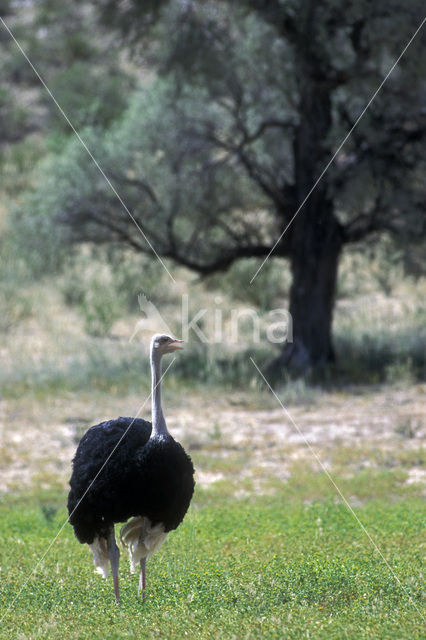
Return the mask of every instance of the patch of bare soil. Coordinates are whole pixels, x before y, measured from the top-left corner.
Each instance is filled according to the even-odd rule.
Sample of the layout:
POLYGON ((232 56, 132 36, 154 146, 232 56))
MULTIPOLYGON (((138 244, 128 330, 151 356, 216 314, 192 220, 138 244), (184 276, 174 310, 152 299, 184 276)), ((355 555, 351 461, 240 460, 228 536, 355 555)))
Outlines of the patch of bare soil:
MULTIPOLYGON (((402 390, 387 388, 355 394, 334 393, 321 395, 313 404, 286 407, 291 419, 277 402, 274 409, 270 398, 265 398, 265 409, 259 396, 253 404, 249 392, 237 398, 222 396, 216 400, 213 396, 191 395, 174 409, 169 400, 166 413, 169 430, 191 453, 197 467, 197 482, 204 487, 226 478, 251 478, 260 492, 264 484, 262 480, 273 478, 284 482, 291 475, 294 465, 301 463, 313 468, 318 467, 313 450, 327 469, 337 468, 349 476, 363 467, 403 467, 407 473, 407 483, 424 483, 426 479, 420 453, 426 437, 426 410, 423 401, 426 385, 418 385, 402 390)), ((132 397, 118 399, 114 396, 98 395, 71 395, 40 401, 3 399, 0 403, 0 492, 25 490, 34 487, 45 489, 55 486, 66 488, 76 444, 87 426, 116 415, 133 415, 140 404, 139 399, 132 397)), ((144 408, 143 417, 149 417, 149 407, 144 408)))

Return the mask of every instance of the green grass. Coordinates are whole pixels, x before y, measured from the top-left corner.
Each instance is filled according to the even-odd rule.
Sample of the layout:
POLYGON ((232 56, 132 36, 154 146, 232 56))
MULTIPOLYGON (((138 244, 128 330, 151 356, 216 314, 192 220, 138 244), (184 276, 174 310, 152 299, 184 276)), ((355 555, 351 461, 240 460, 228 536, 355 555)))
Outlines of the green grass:
MULTIPOLYGON (((329 640, 347 638, 422 639, 421 552, 423 505, 416 489, 404 492, 404 500, 394 494, 396 482, 390 470, 375 494, 374 478, 370 478, 371 499, 355 510, 400 581, 396 580, 348 510, 337 501, 329 486, 318 484, 318 474, 293 479, 270 496, 256 496, 243 500, 233 499, 219 488, 198 490, 185 521, 148 564, 148 596, 145 604, 137 597, 137 576, 130 575, 124 553, 120 568, 122 603, 118 609, 114 602, 111 578, 106 581, 94 573, 91 556, 86 546, 78 545, 68 524, 32 575, 32 570, 59 530, 66 517, 62 495, 9 497, 0 508, 0 543, 2 552, 0 592, 1 615, 6 614, 0 626, 0 638, 65 640, 144 638, 323 638, 329 640), (319 486, 313 502, 306 499, 314 486, 319 486), (392 500, 383 495, 385 485, 392 491, 392 500)), ((359 488, 366 483, 365 474, 353 484, 359 488)))

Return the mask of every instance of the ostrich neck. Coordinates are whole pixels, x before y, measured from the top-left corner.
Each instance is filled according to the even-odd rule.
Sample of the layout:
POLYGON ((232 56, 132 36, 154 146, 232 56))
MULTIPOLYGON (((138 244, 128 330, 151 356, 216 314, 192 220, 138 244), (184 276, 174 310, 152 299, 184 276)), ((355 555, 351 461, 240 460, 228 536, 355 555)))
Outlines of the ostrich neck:
POLYGON ((152 433, 151 437, 158 436, 164 436, 168 434, 167 428, 162 409, 161 402, 161 356, 152 353, 151 358, 152 382, 152 433))

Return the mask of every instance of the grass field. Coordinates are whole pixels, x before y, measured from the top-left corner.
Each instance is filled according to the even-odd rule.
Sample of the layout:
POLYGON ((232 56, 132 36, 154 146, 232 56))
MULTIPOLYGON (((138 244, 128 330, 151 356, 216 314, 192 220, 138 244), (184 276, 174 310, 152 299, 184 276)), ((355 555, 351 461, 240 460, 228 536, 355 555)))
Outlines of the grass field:
POLYGON ((3 399, 3 423, 9 424, 8 439, 1 453, 10 470, 2 475, 9 488, 0 505, 1 595, 0 637, 21 639, 186 638, 390 638, 411 640, 424 638, 424 602, 422 598, 424 536, 423 448, 424 384, 407 389, 384 387, 356 394, 344 392, 308 394, 305 400, 296 395, 289 401, 290 412, 377 545, 377 551, 309 451, 300 435, 283 415, 274 398, 259 391, 234 393, 230 398, 223 390, 193 388, 191 395, 182 396, 182 389, 171 381, 165 396, 170 428, 188 448, 197 469, 197 491, 185 521, 148 564, 148 600, 144 603, 137 597, 137 576, 131 575, 123 552, 120 571, 122 596, 121 608, 115 606, 111 578, 106 581, 95 573, 88 547, 79 545, 66 521, 65 501, 70 459, 82 427, 78 419, 101 410, 113 416, 118 406, 137 407, 137 393, 102 392, 29 395, 21 405, 15 398, 3 399))
POLYGON ((88 550, 77 543, 67 524, 40 565, 35 565, 48 548, 66 518, 61 494, 27 496, 5 501, 1 508, 1 545, 3 549, 1 599, 4 618, 0 627, 3 638, 91 639, 96 638, 337 638, 423 639, 421 573, 423 504, 414 487, 402 489, 399 475, 390 471, 378 474, 371 472, 352 478, 353 491, 368 482, 372 489, 369 502, 356 508, 356 513, 375 541, 397 577, 397 581, 352 516, 318 474, 308 474, 300 482, 296 477, 272 495, 233 500, 218 489, 198 489, 191 509, 184 523, 148 565, 148 597, 144 604, 137 596, 137 576, 131 576, 126 561, 121 564, 122 605, 118 608, 114 601, 111 579, 106 581, 94 574, 88 550), (317 496, 313 502, 307 497, 313 493, 317 496))

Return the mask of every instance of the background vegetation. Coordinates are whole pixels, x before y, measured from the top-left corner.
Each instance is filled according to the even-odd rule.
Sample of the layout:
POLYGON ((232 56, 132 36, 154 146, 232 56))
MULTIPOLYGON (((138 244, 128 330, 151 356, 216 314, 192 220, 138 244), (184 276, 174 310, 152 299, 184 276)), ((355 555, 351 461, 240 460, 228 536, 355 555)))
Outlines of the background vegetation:
MULTIPOLYGON (((62 3, 47 1, 27 6, 5 3, 4 13, 35 67, 40 67, 53 94, 103 169, 103 176, 4 28, 2 46, 5 62, 1 82, 6 126, 2 141, 2 162, 11 212, 3 224, 13 255, 21 255, 30 277, 58 273, 82 255, 101 249, 116 266, 123 260, 140 268, 141 255, 158 255, 207 278, 220 290, 227 280, 262 308, 285 301, 293 318, 293 343, 284 346, 274 364, 279 379, 286 368, 305 374, 315 370, 321 375, 337 354, 331 331, 342 257, 360 252, 376 262, 375 276, 386 294, 390 292, 388 269, 402 264, 401 274, 421 278, 424 266, 425 215, 424 210, 424 79, 423 30, 419 33, 342 149, 340 144, 388 71, 423 18, 421 4, 351 3, 350 11, 339 9, 334 2, 247 2, 153 3, 137 0, 125 4, 105 2, 63 8, 62 3), (248 284, 274 247, 266 272, 248 284), (334 154, 336 159, 325 174, 320 173, 334 154), (321 174, 314 195, 306 195, 321 174), (300 214, 287 226, 297 210, 300 214)), ((107 332, 119 312, 103 291, 106 313, 100 309, 99 296, 84 295, 80 300, 90 332, 107 332)), ((121 290, 135 291, 128 278, 121 290)))

